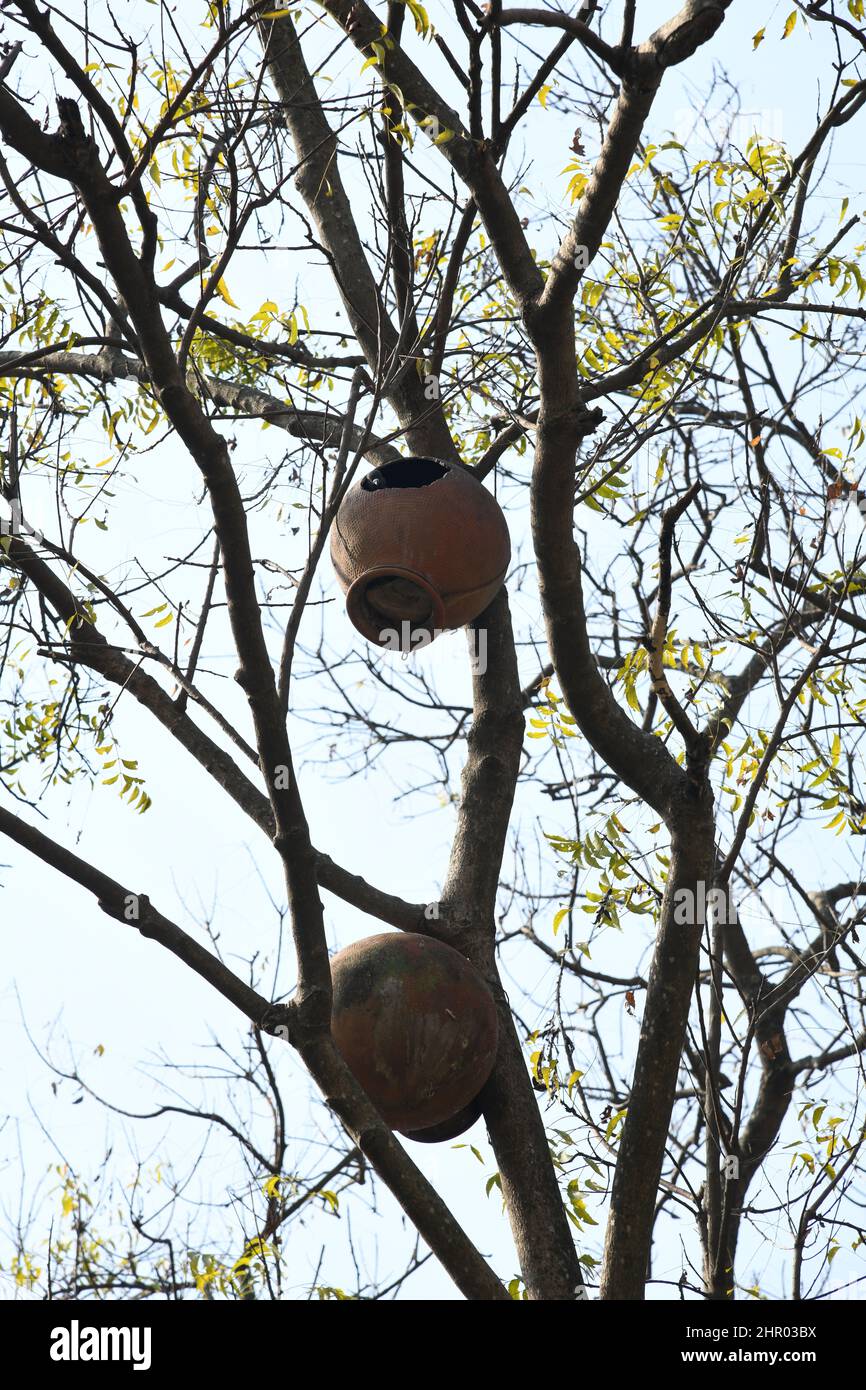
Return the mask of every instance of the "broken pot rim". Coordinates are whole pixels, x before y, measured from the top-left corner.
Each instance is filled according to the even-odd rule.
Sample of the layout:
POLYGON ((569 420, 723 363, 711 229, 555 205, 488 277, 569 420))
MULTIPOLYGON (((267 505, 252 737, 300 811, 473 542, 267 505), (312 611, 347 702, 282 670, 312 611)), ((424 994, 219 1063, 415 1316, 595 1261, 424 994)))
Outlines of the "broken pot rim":
POLYGON ((418 455, 410 454, 387 460, 383 463, 377 464, 355 482, 353 487, 368 491, 384 493, 419 490, 434 486, 438 482, 445 481, 451 472, 462 472, 474 478, 473 470, 461 461, 446 460, 433 455, 418 455), (387 487, 383 489, 371 489, 366 486, 368 480, 375 473, 386 473, 390 470, 412 464, 431 464, 442 470, 438 476, 416 486, 404 487, 387 487))

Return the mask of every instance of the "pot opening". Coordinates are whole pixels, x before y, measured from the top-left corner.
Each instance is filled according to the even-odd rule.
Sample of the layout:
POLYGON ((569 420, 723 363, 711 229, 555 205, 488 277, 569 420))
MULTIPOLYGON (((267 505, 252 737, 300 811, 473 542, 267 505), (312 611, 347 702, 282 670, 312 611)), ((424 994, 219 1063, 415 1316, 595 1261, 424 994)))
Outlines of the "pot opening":
POLYGON ((367 585, 364 598, 374 620, 380 621, 383 629, 405 621, 414 626, 422 626, 429 623, 433 616, 433 606, 430 594, 424 589, 407 578, 396 576, 384 576, 374 579, 367 585))
POLYGON ((390 488, 419 488, 427 486, 443 477, 450 471, 449 466, 433 459, 422 457, 408 457, 385 464, 363 477, 360 485, 364 490, 372 491, 390 488))
POLYGON ((347 594, 347 610, 352 623, 370 641, 393 650, 409 653, 429 644, 444 627, 445 613, 442 598, 422 574, 395 565, 379 567, 359 576, 350 587, 347 594))

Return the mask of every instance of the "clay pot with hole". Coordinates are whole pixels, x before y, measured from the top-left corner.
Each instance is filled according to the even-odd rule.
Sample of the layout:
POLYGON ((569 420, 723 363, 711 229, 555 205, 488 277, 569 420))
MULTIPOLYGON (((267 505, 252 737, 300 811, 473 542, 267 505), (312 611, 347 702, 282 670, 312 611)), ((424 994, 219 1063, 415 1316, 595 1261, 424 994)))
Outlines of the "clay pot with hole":
POLYGON ((330 961, 333 986, 332 1031, 338 1050, 389 1126, 415 1139, 420 1131, 468 1117, 469 1109, 489 1077, 496 1056, 498 1033, 496 1009, 490 990, 472 964, 450 946, 420 934, 388 932, 364 939, 343 949, 330 961))
POLYGON ((488 606, 503 584, 510 557, 510 540, 503 513, 492 495, 465 466, 414 456, 381 465, 350 488, 343 499, 331 532, 331 556, 353 626, 374 644, 405 650, 426 644, 441 630, 458 628, 472 621, 488 606))

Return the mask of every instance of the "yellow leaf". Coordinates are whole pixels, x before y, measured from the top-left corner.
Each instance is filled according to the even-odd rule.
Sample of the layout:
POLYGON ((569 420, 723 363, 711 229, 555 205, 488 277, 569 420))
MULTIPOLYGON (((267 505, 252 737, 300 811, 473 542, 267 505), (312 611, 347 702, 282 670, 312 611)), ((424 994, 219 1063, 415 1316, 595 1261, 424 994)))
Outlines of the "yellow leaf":
POLYGON ((216 286, 216 293, 230 306, 234 308, 239 307, 232 298, 223 279, 220 279, 216 286))
POLYGON ((416 0, 406 0, 407 5, 414 19, 417 32, 423 36, 427 34, 431 29, 429 18, 423 5, 416 0))
POLYGON ((753 50, 757 49, 757 48, 763 40, 765 36, 765 28, 760 28, 755 34, 752 39, 753 45, 753 50))
POLYGON ((550 85, 545 85, 540 88, 538 94, 538 99, 543 108, 546 108, 548 96, 552 89, 552 84, 550 85))
POLYGON ((789 15, 785 23, 782 39, 786 39, 793 31, 797 21, 797 12, 793 11, 789 15))

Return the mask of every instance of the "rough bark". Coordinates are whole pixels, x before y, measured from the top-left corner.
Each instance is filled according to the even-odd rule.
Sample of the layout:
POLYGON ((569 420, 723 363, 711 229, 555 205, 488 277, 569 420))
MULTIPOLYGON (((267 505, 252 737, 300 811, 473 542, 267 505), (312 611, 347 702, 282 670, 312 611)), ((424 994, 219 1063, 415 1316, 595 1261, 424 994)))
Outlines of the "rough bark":
POLYGON ((524 731, 523 703, 507 599, 504 589, 473 626, 487 633, 487 666, 474 679, 473 723, 469 733, 457 827, 441 902, 443 919, 438 935, 463 951, 487 979, 498 1005, 499 1045, 495 1068, 484 1092, 484 1115, 498 1166, 503 1194, 527 1292, 533 1300, 574 1300, 583 1286, 582 1272, 550 1155, 545 1129, 507 997, 495 964, 496 906, 500 872, 520 760, 524 731))

